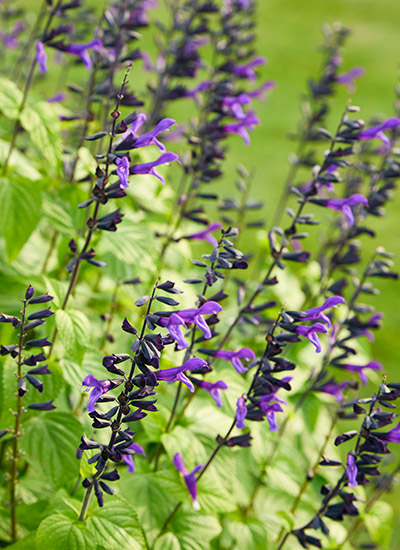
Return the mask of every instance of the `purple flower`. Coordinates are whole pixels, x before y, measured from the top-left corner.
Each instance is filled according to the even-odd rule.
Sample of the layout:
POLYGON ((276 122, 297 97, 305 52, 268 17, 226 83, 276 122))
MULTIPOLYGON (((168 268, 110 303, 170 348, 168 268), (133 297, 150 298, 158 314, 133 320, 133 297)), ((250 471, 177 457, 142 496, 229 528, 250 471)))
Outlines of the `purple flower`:
POLYGON ((255 81, 257 78, 254 68, 261 65, 265 65, 267 63, 267 59, 265 57, 257 56, 249 62, 243 64, 239 64, 233 67, 233 71, 232 71, 234 75, 240 78, 247 78, 248 80, 255 81))
POLYGON ((320 353, 322 349, 320 343, 317 333, 327 333, 328 331, 326 327, 320 323, 316 323, 312 326, 298 325, 292 330, 298 334, 302 336, 307 338, 315 347, 317 353, 320 353))
POLYGON ((222 403, 220 394, 218 390, 224 390, 228 389, 227 384, 221 380, 214 383, 208 382, 203 380, 198 383, 199 387, 210 393, 218 407, 222 407, 222 403))
POLYGON ((93 388, 90 394, 87 409, 88 412, 95 412, 95 404, 100 397, 111 389, 112 384, 110 380, 100 381, 96 379, 93 375, 87 375, 81 384, 85 386, 92 387, 93 388))
POLYGON ((235 368, 238 373, 242 373, 248 370, 242 363, 241 359, 246 359, 250 360, 255 358, 255 354, 250 348, 245 347, 237 351, 219 350, 215 352, 215 356, 224 360, 230 361, 235 368))
POLYGON ((392 117, 387 120, 381 124, 361 131, 357 137, 357 139, 361 140, 380 139, 385 145, 384 149, 387 150, 390 148, 390 141, 388 137, 383 133, 384 130, 397 128, 400 124, 400 118, 392 117))
POLYGON ((193 383, 185 376, 184 372, 188 370, 196 370, 200 368, 208 366, 207 362, 202 359, 198 358, 192 358, 185 362, 182 366, 170 368, 154 372, 158 380, 163 380, 172 382, 175 381, 179 381, 186 385, 192 393, 194 389, 193 383))
POLYGON ((365 365, 354 365, 348 364, 344 365, 340 365, 340 367, 347 371, 357 373, 360 377, 362 385, 366 385, 368 379, 364 371, 366 369, 370 369, 376 371, 383 370, 383 365, 377 361, 371 361, 365 365))
POLYGON ((351 207, 356 205, 363 204, 368 206, 368 199, 360 194, 356 193, 347 198, 343 199, 329 199, 325 201, 324 206, 334 210, 341 211, 345 215, 348 222, 349 226, 354 226, 354 216, 351 207))
POLYGON ((251 104, 251 100, 250 96, 246 93, 242 93, 237 96, 231 97, 229 96, 222 99, 223 104, 231 113, 234 117, 238 119, 242 119, 246 117, 241 105, 251 104))
POLYGON ((356 487, 358 484, 356 477, 357 478, 358 471, 357 467, 355 463, 355 458, 352 454, 348 454, 347 459, 346 473, 348 478, 348 487, 356 487))
POLYGON ((125 156, 121 158, 116 158, 115 163, 117 166, 117 174, 119 178, 120 182, 120 187, 121 189, 125 189, 129 187, 128 179, 130 166, 129 163, 127 156, 125 156))
POLYGON ((228 134, 236 134, 242 137, 246 146, 250 144, 250 138, 248 133, 248 129, 253 130, 254 126, 260 123, 259 119, 254 115, 254 112, 249 112, 245 117, 237 122, 225 125, 223 128, 224 132, 228 134))
POLYGON ((26 25, 21 21, 17 21, 14 25, 9 34, 5 33, 4 31, 0 31, 0 39, 3 43, 5 47, 10 49, 14 49, 18 48, 19 44, 19 40, 17 38, 18 34, 22 32, 26 25))
POLYGON ((253 90, 245 92, 250 98, 254 98, 262 100, 266 100, 265 93, 266 92, 275 88, 276 86, 276 82, 272 80, 267 80, 269 81, 264 82, 261 86, 253 90))
POLYGON ((135 443, 132 443, 131 445, 122 451, 121 452, 123 461, 128 465, 128 472, 130 473, 134 473, 135 471, 135 467, 132 454, 125 454, 125 452, 129 449, 135 454, 140 453, 144 455, 145 455, 145 452, 141 446, 135 443))
POLYGON ((44 49, 44 45, 42 41, 38 41, 36 47, 36 62, 38 63, 39 67, 40 73, 45 73, 47 72, 47 68, 46 64, 47 60, 47 55, 44 49))
POLYGON ((197 102, 197 94, 204 91, 208 89, 212 86, 213 82, 209 80, 206 80, 197 85, 196 87, 190 90, 186 90, 185 97, 193 97, 197 102))
POLYGON ((400 421, 396 426, 387 432, 374 432, 373 435, 382 440, 388 441, 389 442, 393 442, 400 443, 400 421))
POLYGON ((190 240, 201 240, 206 241, 214 247, 216 247, 218 243, 217 239, 210 232, 220 229, 222 226, 222 224, 218 222, 215 222, 211 224, 204 230, 188 236, 182 237, 190 240))
POLYGON ((46 100, 49 103, 58 103, 64 101, 66 98, 66 94, 61 92, 62 93, 57 93, 52 96, 46 100))
POLYGON ((191 496, 193 503, 193 507, 197 510, 201 508, 197 500, 197 494, 196 473, 204 467, 204 465, 199 465, 194 468, 192 472, 188 473, 186 468, 182 457, 179 452, 174 455, 173 461, 174 465, 181 473, 184 477, 185 482, 188 490, 191 496))
POLYGON ((344 398, 343 392, 346 388, 349 383, 345 381, 339 384, 332 378, 320 386, 315 388, 316 390, 332 395, 340 404, 344 398))
POLYGON ((245 417, 246 419, 247 411, 246 402, 244 398, 243 397, 239 397, 237 401, 237 405, 236 414, 235 416, 237 421, 236 426, 239 429, 243 429, 245 428, 244 421, 245 417))
POLYGON ((162 152, 166 152, 165 146, 156 138, 159 134, 169 129, 172 125, 176 124, 176 120, 169 118, 163 119, 156 125, 154 129, 144 134, 138 138, 136 142, 134 147, 137 148, 152 145, 152 144, 157 145, 162 152))
POLYGON ((363 76, 364 72, 364 68, 360 66, 357 66, 344 73, 340 74, 335 77, 335 81, 346 86, 349 92, 354 92, 356 88, 355 86, 354 79, 358 77, 363 76))
POLYGON ((180 325, 186 326, 186 323, 195 323, 202 331, 206 339, 210 339, 212 335, 209 327, 201 315, 218 314, 222 308, 217 302, 209 301, 203 304, 199 309, 190 309, 178 311, 167 317, 161 317, 160 322, 161 326, 167 327, 171 336, 176 340, 178 349, 182 350, 188 347, 188 343, 184 337, 180 325))
POLYGON ((339 296, 332 296, 327 299, 321 306, 309 309, 304 311, 305 316, 302 316, 301 319, 303 321, 308 320, 306 321, 311 321, 322 320, 326 323, 328 327, 331 327, 331 322, 329 318, 322 312, 329 308, 336 307, 342 303, 346 303, 346 301, 343 297, 339 296))
POLYGON ((179 156, 174 153, 169 152, 161 155, 156 161, 140 164, 135 165, 130 168, 130 174, 150 174, 155 175, 164 185, 165 181, 164 179, 155 169, 155 167, 160 165, 169 163, 170 162, 179 160, 179 156))
POLYGON ((283 408, 281 406, 278 402, 272 403, 272 404, 262 400, 259 404, 260 409, 263 411, 269 423, 271 432, 279 430, 279 426, 277 425, 275 412, 283 412, 283 408))
POLYGON ((62 47, 64 51, 73 55, 80 57, 84 64, 87 69, 91 70, 92 66, 92 62, 87 50, 91 50, 98 51, 103 47, 102 43, 100 39, 95 39, 90 42, 86 44, 71 44, 62 47))

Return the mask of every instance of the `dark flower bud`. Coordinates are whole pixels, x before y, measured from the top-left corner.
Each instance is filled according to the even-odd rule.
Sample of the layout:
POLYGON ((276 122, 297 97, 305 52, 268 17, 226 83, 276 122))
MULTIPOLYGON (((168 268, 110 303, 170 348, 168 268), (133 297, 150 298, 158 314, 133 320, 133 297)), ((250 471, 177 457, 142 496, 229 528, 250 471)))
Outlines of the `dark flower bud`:
POLYGON ((46 308, 46 309, 35 312, 30 315, 29 314, 28 320, 33 320, 46 318, 51 316, 55 314, 49 309, 51 308, 46 308))
POLYGON ((47 293, 31 299, 30 298, 29 304, 35 304, 48 302, 53 300, 53 297, 49 295, 47 293))
POLYGON ((52 345, 51 342, 48 341, 47 338, 44 338, 40 339, 30 340, 26 342, 26 346, 29 347, 47 347, 52 345))
POLYGON ((33 296, 34 292, 34 290, 32 286, 30 284, 26 292, 25 296, 25 300, 29 300, 33 296))
POLYGON ((28 409, 37 410, 41 410, 45 411, 52 410, 56 408, 53 404, 53 400, 50 400, 50 401, 38 403, 33 403, 27 406, 28 409))
POLYGON ((25 378, 41 393, 43 392, 43 383, 35 377, 29 374, 26 374, 25 378))
POLYGON ((21 397, 27 393, 26 385, 26 381, 25 378, 23 378, 19 381, 18 386, 18 395, 21 397))
POLYGON ((347 432, 340 435, 336 437, 335 442, 334 441, 336 447, 337 446, 351 439, 357 435, 359 433, 355 430, 353 430, 348 432, 347 432))

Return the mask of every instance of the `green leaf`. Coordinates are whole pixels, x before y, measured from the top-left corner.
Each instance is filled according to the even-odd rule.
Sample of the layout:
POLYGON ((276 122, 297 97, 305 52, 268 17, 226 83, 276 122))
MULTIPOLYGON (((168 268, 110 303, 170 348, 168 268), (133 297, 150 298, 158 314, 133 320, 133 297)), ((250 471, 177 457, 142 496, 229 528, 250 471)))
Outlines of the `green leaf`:
POLYGON ((88 517, 87 524, 88 533, 101 534, 101 545, 108 550, 115 550, 115 548, 129 548, 129 550, 144 550, 146 547, 142 529, 136 512, 132 506, 124 499, 114 496, 101 508, 96 508, 93 514, 88 517))
POLYGON ((154 545, 154 550, 181 550, 181 546, 177 537, 172 533, 167 533, 158 539, 154 545))
POLYGON ((393 532, 393 528, 394 512, 392 507, 389 503, 382 501, 377 501, 369 511, 364 515, 364 523, 371 537, 376 544, 383 548, 389 548, 389 546, 393 532))
POLYGON ((88 530, 85 523, 73 518, 71 514, 53 514, 45 519, 39 526, 36 536, 36 542, 37 548, 47 548, 53 550, 96 550, 98 544, 101 541, 100 534, 88 530))
POLYGON ((80 474, 82 478, 88 478, 92 476, 96 473, 96 469, 95 464, 88 464, 88 460, 97 453, 98 453, 98 449, 87 449, 83 451, 83 453, 80 462, 80 474))
POLYGON ((291 531, 294 527, 295 522, 293 514, 284 510, 280 510, 276 512, 278 516, 280 516, 284 521, 284 527, 289 531, 291 531))
POLYGON ((19 107, 22 101, 22 93, 19 89, 14 82, 8 79, 1 77, 0 80, 0 109, 7 118, 13 119, 17 119, 18 115, 19 107))
MULTIPOLYGON (((14 148, 12 153, 8 162, 8 166, 13 168, 18 175, 27 178, 32 181, 40 180, 41 175, 31 163, 27 157, 14 148)), ((4 164, 9 152, 10 143, 1 139, 0 140, 0 164, 4 164)))
POLYGON ((135 502, 135 508, 143 525, 148 526, 148 530, 154 530, 156 534, 163 524, 169 513, 177 503, 177 499, 173 497, 166 491, 162 489, 157 481, 157 474, 132 474, 126 477, 119 487, 123 495, 128 499, 135 502), (154 506, 153 503, 163 503, 159 506, 154 506))
POLYGON ((91 328, 90 323, 86 316, 83 312, 76 310, 69 310, 67 311, 60 309, 56 313, 56 324, 59 336, 59 341, 64 348, 64 355, 71 359, 79 361, 83 356, 90 339, 91 328))
POLYGON ((37 182, 34 183, 14 174, 6 178, 0 178, 0 203, 2 207, 2 215, 1 232, 5 239, 8 258, 10 262, 15 259, 30 236, 38 224, 41 214, 41 192, 37 182))
POLYGON ((37 546, 36 545, 36 532, 31 532, 33 533, 30 533, 25 537, 17 542, 7 547, 10 550, 36 550, 37 546))
POLYGON ((21 124, 28 133, 32 141, 42 154, 44 159, 46 159, 46 166, 55 167, 60 163, 62 152, 62 143, 60 129, 59 119, 53 107, 49 104, 45 102, 38 102, 33 105, 25 107, 21 115, 20 120, 21 124))
POLYGON ((26 424, 24 436, 20 441, 20 446, 26 454, 25 458, 38 474, 49 480, 56 488, 71 482, 78 473, 79 464, 76 458, 76 452, 82 432, 80 423, 70 414, 59 412, 43 412, 34 417, 26 424))
POLYGON ((219 535, 221 531, 221 526, 215 517, 201 514, 187 513, 181 510, 175 517, 171 523, 170 531, 173 532, 178 539, 182 550, 209 550, 211 540, 219 535))

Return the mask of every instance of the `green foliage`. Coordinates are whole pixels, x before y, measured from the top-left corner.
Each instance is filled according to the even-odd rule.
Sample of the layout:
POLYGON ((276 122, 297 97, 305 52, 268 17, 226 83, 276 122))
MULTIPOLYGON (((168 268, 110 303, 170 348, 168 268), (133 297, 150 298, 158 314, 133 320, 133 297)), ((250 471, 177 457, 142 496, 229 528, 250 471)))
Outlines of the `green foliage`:
POLYGON ((26 425, 24 436, 21 440, 21 448, 26 454, 25 459, 35 470, 39 476, 47 480, 55 487, 61 487, 70 483, 79 472, 79 463, 76 457, 76 452, 82 432, 81 424, 70 414, 54 411, 42 413, 31 418, 26 425))
POLYGON ((41 193, 41 187, 39 182, 32 182, 14 173, 10 173, 7 177, 0 178, 0 203, 2 206, 2 222, 0 230, 5 239, 8 258, 10 262, 15 259, 30 236, 37 226, 40 219, 42 202, 41 193))

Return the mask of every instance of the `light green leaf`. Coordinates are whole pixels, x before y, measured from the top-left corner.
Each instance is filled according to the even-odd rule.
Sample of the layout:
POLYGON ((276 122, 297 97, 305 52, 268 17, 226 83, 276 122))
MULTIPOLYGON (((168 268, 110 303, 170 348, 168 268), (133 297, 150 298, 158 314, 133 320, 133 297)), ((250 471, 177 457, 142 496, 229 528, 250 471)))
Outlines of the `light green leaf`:
POLYGON ((69 482, 78 472, 79 464, 76 458, 76 450, 79 444, 80 438, 82 432, 80 423, 70 414, 59 412, 43 412, 34 417, 26 424, 24 436, 20 441, 21 449, 26 452, 25 460, 34 467, 38 475, 41 475, 50 481, 54 486, 59 487, 69 482))
POLYGON ((28 535, 17 542, 7 547, 10 550, 36 550, 37 546, 36 545, 36 532, 32 532, 34 533, 29 533, 28 535))
POLYGON ((41 152, 46 160, 46 165, 54 167, 60 163, 62 152, 62 144, 59 120, 52 106, 45 102, 38 102, 33 105, 25 107, 21 115, 20 120, 21 124, 28 133, 33 143, 41 152))
POLYGON ((38 224, 41 214, 41 192, 38 184, 22 178, 14 173, 6 178, 0 178, 0 202, 2 209, 2 215, 1 232, 5 239, 8 258, 10 262, 16 258, 25 243, 38 224))
MULTIPOLYGON (((17 174, 32 181, 40 180, 41 175, 31 163, 27 157, 14 148, 12 153, 8 162, 8 166, 13 168, 17 174)), ((1 139, 0 140, 0 164, 3 165, 8 155, 10 143, 1 139)))
POLYGON ((181 546, 177 537, 172 533, 166 533, 161 537, 157 540, 154 546, 154 550, 181 550, 181 546))
POLYGON ((170 531, 173 532, 178 539, 182 550, 209 550, 211 540, 220 534, 221 530, 221 526, 215 517, 200 514, 188 513, 182 511, 177 514, 171 523, 170 531))
POLYGON ((37 548, 47 548, 53 550, 96 550, 97 545, 100 541, 100 535, 88 530, 85 523, 73 518, 66 514, 53 514, 45 519, 39 526, 36 536, 36 542, 37 548))
POLYGON ((59 336, 59 341, 63 347, 66 356, 70 359, 79 361, 82 357, 90 340, 91 328, 90 323, 86 316, 83 312, 76 310, 69 310, 67 311, 60 309, 56 313, 56 324, 59 336))
POLYGON ((394 512, 392 507, 389 503, 382 501, 377 501, 364 517, 364 523, 371 537, 376 544, 383 548, 388 548, 393 532, 393 526, 394 512))
POLYGON ((289 531, 291 531, 294 527, 295 522, 293 514, 290 513, 284 510, 280 510, 276 512, 278 516, 280 516, 283 520, 285 528, 289 531))
POLYGON ((0 80, 0 109, 7 118, 13 119, 17 119, 18 115, 19 107, 22 101, 22 93, 19 89, 14 82, 8 79, 1 77, 0 80))
POLYGON ((90 151, 85 147, 81 147, 78 152, 78 160, 75 171, 74 175, 77 182, 84 178, 89 174, 94 174, 96 170, 97 166, 96 161, 90 151))
POLYGON ((96 473, 96 469, 95 464, 88 464, 88 460, 98 452, 98 449, 87 449, 83 451, 83 453, 80 462, 80 474, 82 478, 87 478, 92 476, 96 473))
POLYGON ((169 493, 162 489, 157 481, 158 471, 157 474, 139 474, 135 473, 124 479, 124 483, 119 485, 122 493, 126 498, 135 503, 135 508, 143 525, 148 526, 148 529, 157 532, 161 528, 169 513, 177 503, 177 499, 173 497, 169 493), (152 503, 162 503, 162 506, 153 506, 152 503))
POLYGON ((114 496, 101 508, 96 508, 93 514, 88 517, 87 524, 88 533, 100 534, 101 538, 101 545, 108 550, 115 550, 115 548, 129 548, 129 550, 143 550, 146 548, 144 540, 143 533, 137 514, 133 507, 125 500, 114 496))

